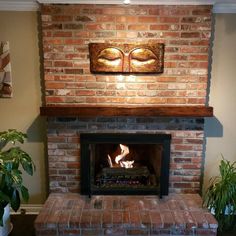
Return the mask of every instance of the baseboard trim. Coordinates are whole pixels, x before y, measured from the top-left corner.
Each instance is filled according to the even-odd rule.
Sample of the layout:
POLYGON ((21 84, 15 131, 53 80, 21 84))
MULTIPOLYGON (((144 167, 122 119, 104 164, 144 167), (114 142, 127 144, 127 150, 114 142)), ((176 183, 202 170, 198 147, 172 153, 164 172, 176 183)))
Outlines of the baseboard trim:
POLYGON ((38 215, 43 206, 43 204, 21 204, 21 205, 18 211, 16 213, 15 211, 11 209, 10 212, 11 215, 27 214, 36 215, 38 215))

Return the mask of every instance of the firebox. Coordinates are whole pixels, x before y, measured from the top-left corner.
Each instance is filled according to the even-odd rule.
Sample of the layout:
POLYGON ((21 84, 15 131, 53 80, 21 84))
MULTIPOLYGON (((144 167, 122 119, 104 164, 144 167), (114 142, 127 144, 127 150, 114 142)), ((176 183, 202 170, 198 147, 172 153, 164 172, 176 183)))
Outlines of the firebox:
POLYGON ((81 194, 89 195, 98 194, 123 194, 133 194, 137 195, 156 194, 160 196, 164 195, 168 195, 169 181, 170 146, 171 135, 167 134, 145 134, 141 133, 137 134, 103 133, 97 133, 95 134, 87 133, 80 135, 81 153, 81 168, 80 172, 81 180, 81 194))

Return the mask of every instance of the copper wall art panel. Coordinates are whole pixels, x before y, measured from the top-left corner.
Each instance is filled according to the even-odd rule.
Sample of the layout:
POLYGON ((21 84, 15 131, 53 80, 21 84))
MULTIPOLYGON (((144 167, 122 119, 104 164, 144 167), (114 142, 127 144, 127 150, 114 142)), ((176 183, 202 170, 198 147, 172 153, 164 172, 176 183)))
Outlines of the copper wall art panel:
POLYGON ((135 43, 131 44, 123 44, 115 43, 111 44, 107 43, 89 43, 90 63, 90 69, 92 73, 162 73, 164 68, 164 44, 159 43, 155 44, 139 44, 135 43))

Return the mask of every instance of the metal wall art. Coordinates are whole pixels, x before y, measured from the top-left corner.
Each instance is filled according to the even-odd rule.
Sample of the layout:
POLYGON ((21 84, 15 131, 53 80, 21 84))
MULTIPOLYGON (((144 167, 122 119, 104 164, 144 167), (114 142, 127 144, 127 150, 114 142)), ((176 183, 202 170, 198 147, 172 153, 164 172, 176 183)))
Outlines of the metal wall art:
POLYGON ((164 68, 164 44, 159 43, 155 44, 149 44, 151 43, 143 44, 134 43, 130 44, 123 44, 115 43, 111 44, 107 43, 89 43, 90 63, 90 69, 92 73, 162 73, 164 68))
POLYGON ((12 97, 12 83, 11 70, 10 59, 9 46, 9 42, 0 42, 0 97, 3 97, 8 98, 12 97))

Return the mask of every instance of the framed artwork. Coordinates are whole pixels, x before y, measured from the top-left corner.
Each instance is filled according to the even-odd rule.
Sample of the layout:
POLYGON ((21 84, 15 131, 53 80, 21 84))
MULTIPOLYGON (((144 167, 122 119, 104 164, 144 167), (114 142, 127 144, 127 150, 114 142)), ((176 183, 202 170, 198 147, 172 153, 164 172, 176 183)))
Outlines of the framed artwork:
POLYGON ((136 43, 123 44, 119 43, 111 43, 113 44, 105 43, 89 43, 90 65, 90 69, 92 73, 162 73, 164 68, 164 43, 148 43, 144 44, 136 43))
POLYGON ((10 59, 9 46, 9 42, 7 41, 4 41, 0 42, 0 97, 3 98, 11 98, 12 96, 12 81, 11 68, 10 59))

